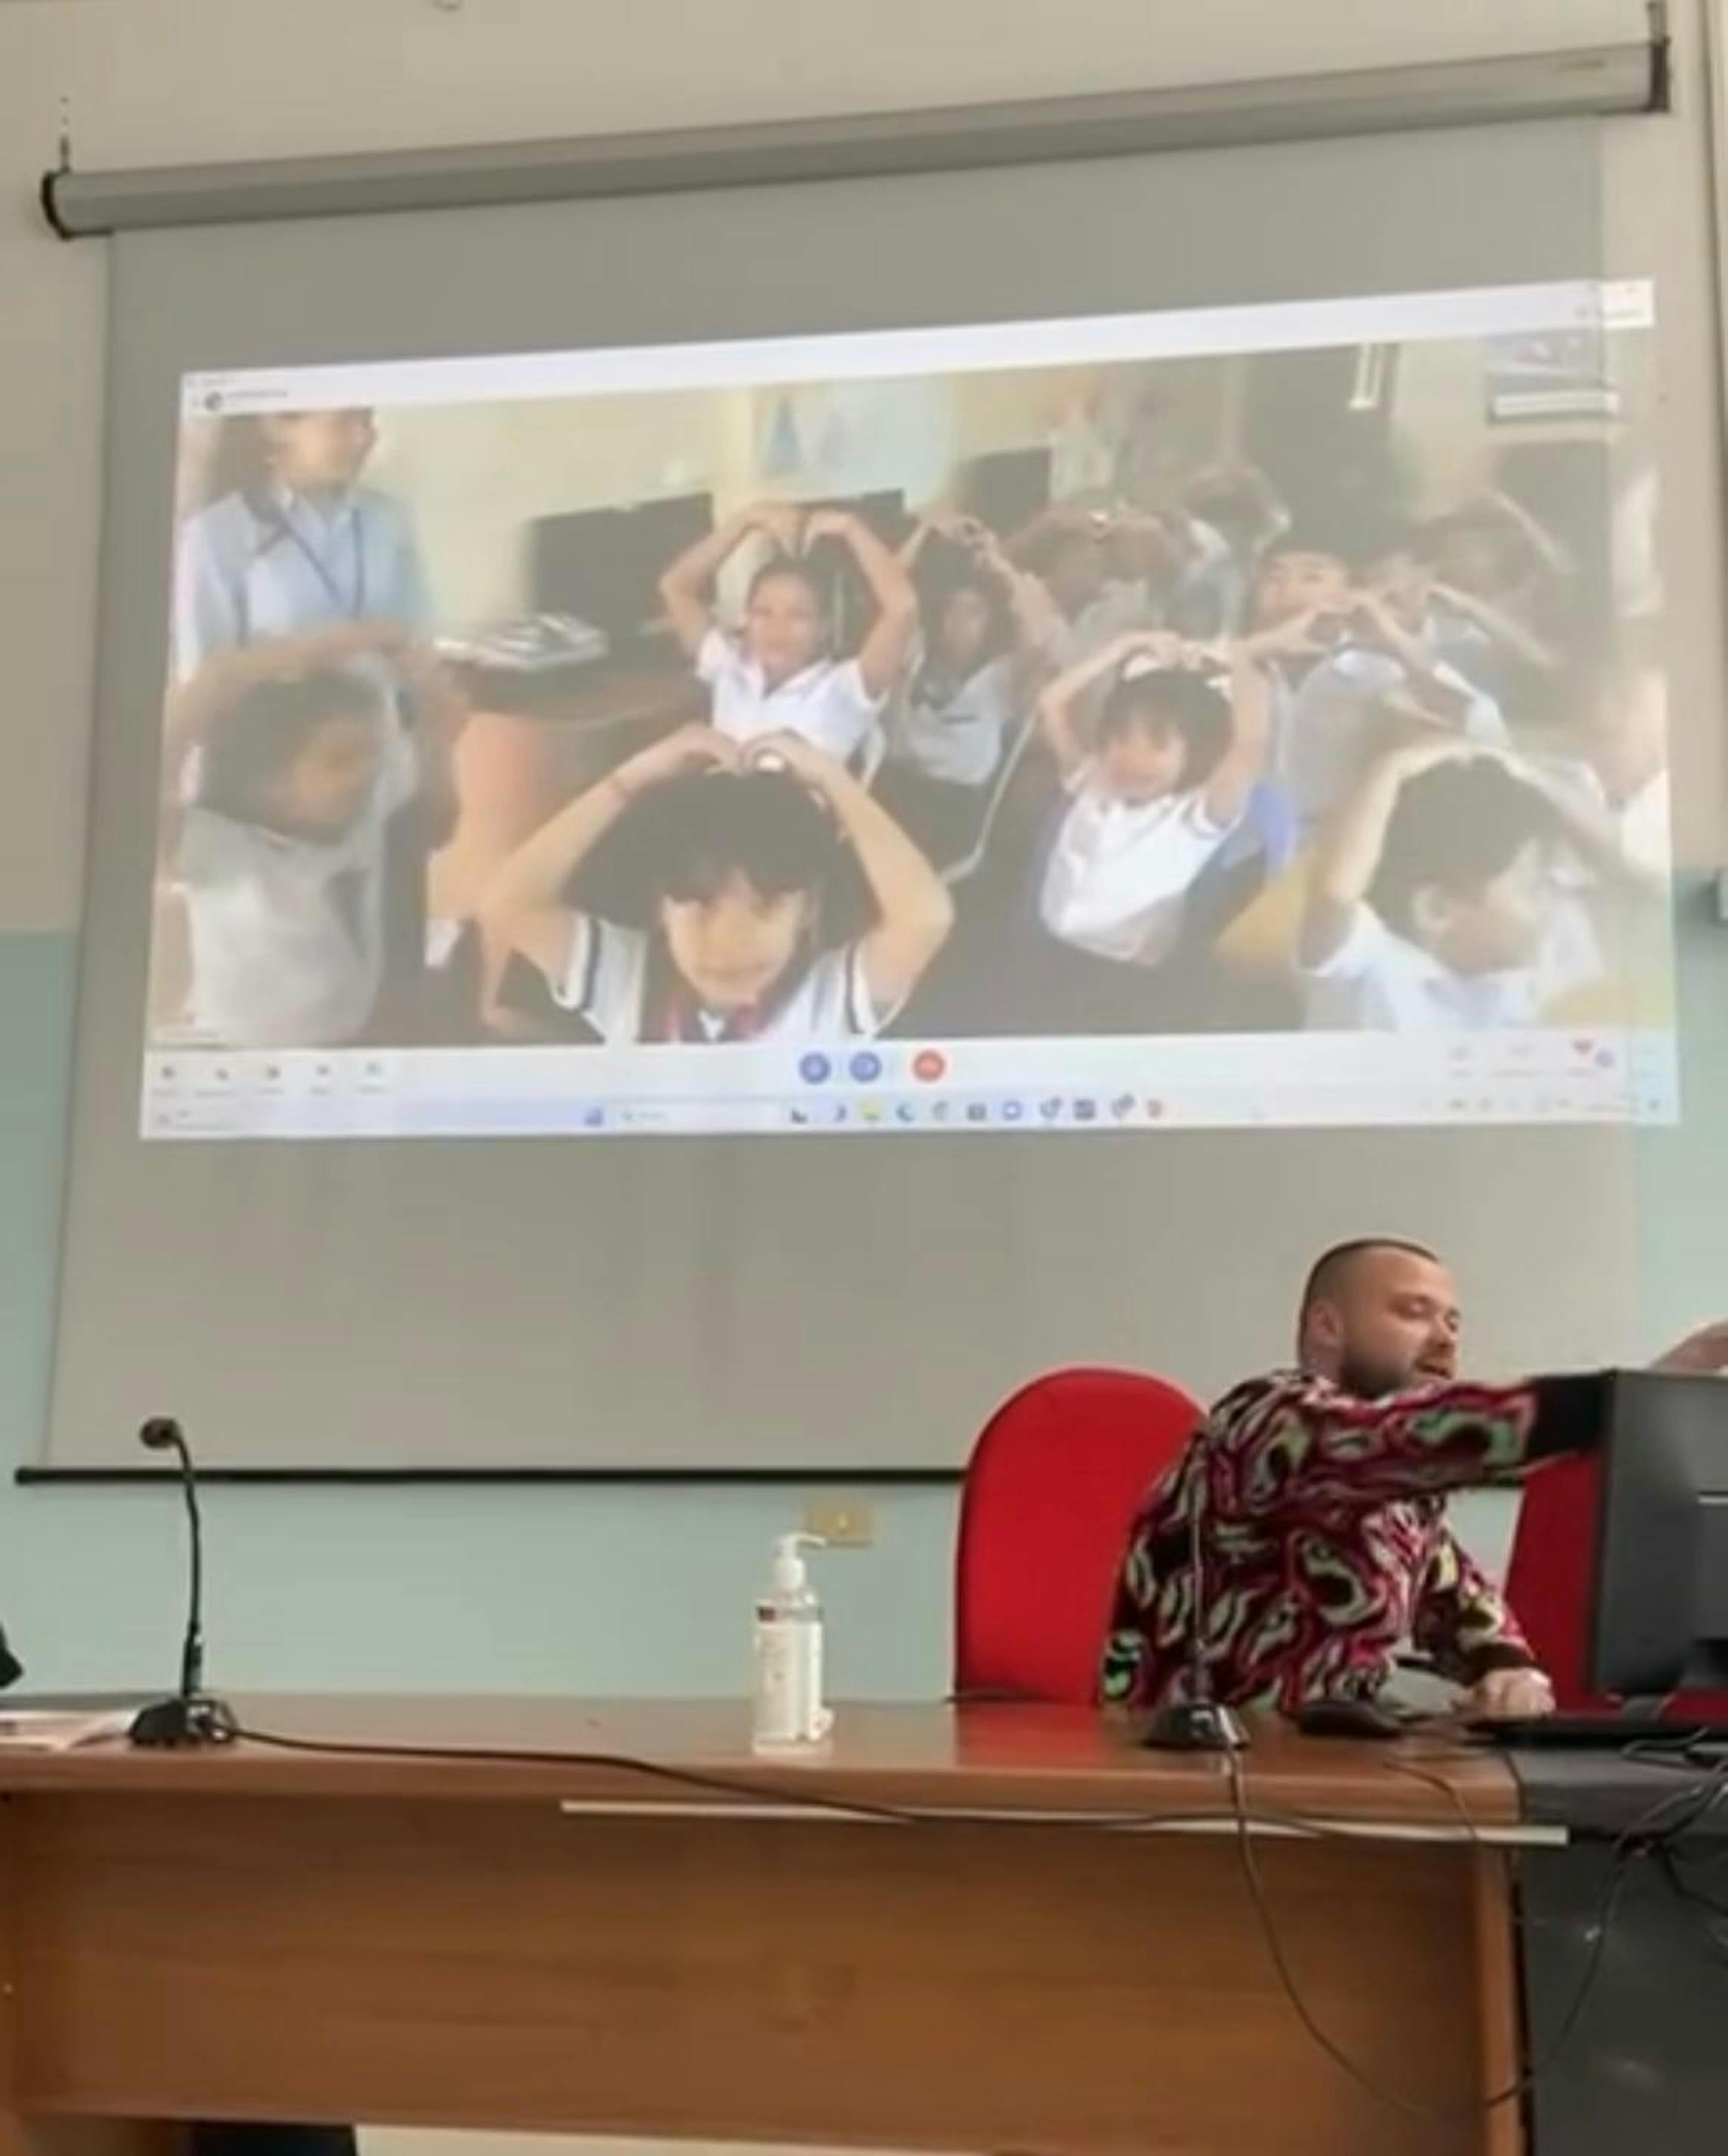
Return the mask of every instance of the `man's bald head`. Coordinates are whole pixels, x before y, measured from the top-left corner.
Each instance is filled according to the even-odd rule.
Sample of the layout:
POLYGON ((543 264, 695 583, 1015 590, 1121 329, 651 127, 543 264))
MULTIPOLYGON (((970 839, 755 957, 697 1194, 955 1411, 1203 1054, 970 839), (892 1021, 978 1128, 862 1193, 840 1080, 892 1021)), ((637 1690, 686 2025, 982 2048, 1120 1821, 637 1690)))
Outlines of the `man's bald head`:
POLYGON ((1302 1366, 1365 1398, 1376 1398, 1417 1384, 1445 1380, 1453 1375, 1459 1321, 1457 1295, 1448 1272, 1435 1254, 1420 1244, 1396 1238, 1365 1238, 1336 1245, 1315 1262, 1304 1286, 1299 1315, 1298 1353, 1302 1366))

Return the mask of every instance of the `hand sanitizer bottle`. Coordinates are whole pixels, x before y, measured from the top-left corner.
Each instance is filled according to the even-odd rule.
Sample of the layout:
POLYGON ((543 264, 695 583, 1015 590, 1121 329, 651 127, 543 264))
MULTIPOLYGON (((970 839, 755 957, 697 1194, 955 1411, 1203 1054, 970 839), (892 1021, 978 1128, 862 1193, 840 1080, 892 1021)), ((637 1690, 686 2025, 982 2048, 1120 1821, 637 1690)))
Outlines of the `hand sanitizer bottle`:
POLYGON ((810 1584, 802 1552, 821 1545, 821 1537, 791 1532, 777 1538, 770 1587, 755 1604, 753 1748, 764 1753, 794 1751, 820 1745, 831 1731, 833 1717, 822 1703, 823 1626, 820 1603, 810 1584))

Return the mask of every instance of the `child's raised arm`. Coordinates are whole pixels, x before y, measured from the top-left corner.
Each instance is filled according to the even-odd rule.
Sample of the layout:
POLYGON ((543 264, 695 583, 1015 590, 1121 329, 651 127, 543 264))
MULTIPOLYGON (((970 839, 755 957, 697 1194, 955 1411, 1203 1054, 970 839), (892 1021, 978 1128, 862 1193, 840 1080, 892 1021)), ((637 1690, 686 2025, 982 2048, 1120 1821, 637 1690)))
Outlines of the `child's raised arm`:
POLYGON ((1040 729, 1065 780, 1072 777, 1088 760, 1091 752, 1081 735, 1079 720, 1081 703, 1096 685, 1115 675, 1129 658, 1142 654, 1158 665, 1177 664, 1181 640, 1163 630, 1138 630, 1121 634, 1057 676, 1043 690, 1036 706, 1040 729))
POLYGON ((460 809, 453 761, 455 744, 471 713, 467 698, 431 644, 415 641, 404 645, 393 659, 396 676, 412 698, 413 735, 419 773, 416 804, 424 844, 435 849, 446 843, 455 829, 460 809))
POLYGON ((1554 647, 1500 607, 1455 587, 1437 583, 1432 587, 1433 597, 1528 666, 1540 672, 1557 671, 1561 660, 1554 647))
POLYGON ((1046 665, 1063 626, 1060 613, 1042 579, 1029 570, 1016 567, 995 533, 980 525, 975 542, 978 561, 997 580, 1005 595, 1014 632, 1016 654, 1024 670, 1046 665))
POLYGON ((1221 829, 1233 825, 1242 813, 1252 789, 1264 773, 1272 728, 1271 690, 1266 669, 1239 644, 1230 649, 1229 692, 1232 717, 1231 746, 1205 786, 1206 811, 1214 824, 1221 829))
POLYGON ((841 510, 817 510, 806 519, 803 536, 804 551, 824 536, 839 539, 848 547, 870 589, 877 608, 877 616, 857 654, 856 662, 866 692, 873 699, 883 699, 893 689, 908 656, 918 620, 917 594, 901 559, 857 516, 841 510))
POLYGON ((1345 943, 1358 908, 1364 903, 1381 863, 1389 826, 1402 787, 1410 779, 1444 762, 1466 760, 1483 752, 1473 745, 1449 737, 1398 750, 1376 764, 1341 813, 1313 864, 1299 937, 1299 960, 1309 968, 1324 965, 1345 943))
POLYGON ((1561 775, 1538 761, 1515 755, 1505 757, 1509 768, 1546 802, 1555 817, 1560 838, 1602 882, 1664 894, 1669 889, 1669 877, 1643 866, 1628 854, 1626 844, 1612 817, 1597 803, 1567 784, 1561 775))
POLYGON ((775 758, 823 798, 857 857, 875 901, 877 920, 858 943, 858 959, 870 1004, 884 1021, 902 1007, 945 941, 952 927, 954 908, 949 891, 920 851, 881 804, 841 765, 799 736, 779 733, 752 744, 751 762, 775 758))
POLYGON ((676 559, 660 577, 659 593, 673 630, 687 655, 694 660, 714 623, 711 603, 712 582, 721 567, 747 536, 760 531, 788 554, 798 552, 800 519, 798 511, 788 505, 759 501, 733 513, 676 559))
POLYGON ((559 981, 568 961, 574 913, 563 896, 570 876, 641 792, 686 770, 734 766, 737 754, 733 744, 706 726, 692 724, 643 750, 568 803, 505 862, 483 895, 476 911, 485 955, 484 1004, 489 1006, 512 952, 524 955, 552 983, 559 981))

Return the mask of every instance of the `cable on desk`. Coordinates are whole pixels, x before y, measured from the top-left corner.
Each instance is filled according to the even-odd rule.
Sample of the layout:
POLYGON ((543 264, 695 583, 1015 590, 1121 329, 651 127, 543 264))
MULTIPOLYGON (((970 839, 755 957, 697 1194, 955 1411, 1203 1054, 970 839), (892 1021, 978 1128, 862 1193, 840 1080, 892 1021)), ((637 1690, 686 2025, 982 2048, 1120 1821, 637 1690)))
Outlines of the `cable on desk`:
MULTIPOLYGON (((296 1737, 242 1725, 234 1731, 237 1738, 266 1749, 306 1755, 456 1764, 514 1765, 615 1773, 687 1790, 872 1824, 906 1826, 965 1824, 1035 1826, 1046 1822, 1036 1815, 983 1815, 959 1807, 891 1806, 737 1776, 686 1768, 630 1754, 335 1740, 296 1737)), ((1114 1835, 1232 1826, 1235 1808, 1227 1813, 1214 1810, 1098 1815, 1062 1815, 1063 1826, 1114 1835)), ((1248 1825, 1304 1839, 1363 1841, 1363 1832, 1293 1814, 1263 1809, 1249 1810, 1248 1825)))
MULTIPOLYGON (((1250 1805, 1242 1762, 1233 1753, 1221 1758, 1229 1789, 1229 1811, 1160 1812, 1065 1819, 1064 1825, 1108 1833, 1229 1825, 1267 1949, 1282 1989, 1309 2040, 1371 2099, 1412 2117, 1445 2123, 1493 2111, 1521 2097, 1556 2063, 1581 2020, 1596 1981, 1626 1869, 1654 1820, 1679 1803, 1693 1799, 1698 1808, 1665 1832, 1683 1835, 1728 1796, 1728 1761, 1711 1776, 1701 1794, 1695 1784, 1667 1793, 1619 1839, 1594 1918, 1590 1955, 1557 2036, 1547 2053, 1503 2089, 1448 2105, 1412 2097, 1381 2085, 1324 2029, 1310 2008, 1284 1953, 1253 1843, 1257 1827, 1314 1840, 1365 1840, 1360 1830, 1250 1805)), ((947 1824, 1038 1825, 1005 1815, 991 1819, 952 1810, 889 1806, 692 1768, 622 1753, 421 1745, 300 1738, 242 1725, 235 1735, 262 1748, 311 1756, 542 1767, 622 1774, 666 1786, 858 1821, 908 1827, 947 1824)), ((1458 1814, 1463 1836, 1479 1847, 1487 1846, 1463 1799, 1445 1779, 1404 1760, 1386 1763, 1441 1792, 1458 1814)))

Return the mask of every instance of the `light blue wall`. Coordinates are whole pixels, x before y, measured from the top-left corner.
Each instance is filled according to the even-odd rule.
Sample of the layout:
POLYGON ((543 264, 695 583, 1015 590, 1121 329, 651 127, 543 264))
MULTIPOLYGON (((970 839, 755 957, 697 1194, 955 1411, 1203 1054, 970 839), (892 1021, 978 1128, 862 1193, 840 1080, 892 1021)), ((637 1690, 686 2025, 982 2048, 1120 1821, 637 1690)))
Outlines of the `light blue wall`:
MULTIPOLYGON (((798 1523, 805 1493, 778 1487, 567 1486, 529 1487, 216 1488, 208 1494, 212 1673, 227 1686, 245 1688, 623 1691, 666 1695, 740 1692, 747 1683, 750 1603, 774 1534, 798 1523)), ((40 935, 0 938, 0 1609, 33 1683, 100 1686, 167 1677, 177 1649, 181 1572, 179 1511, 166 1496, 149 1490, 13 1486, 13 1470, 39 1458, 46 1424, 75 967, 75 939, 40 935)), ((877 1491, 877 1546, 822 1559, 836 1691, 854 1697, 933 1697, 947 1685, 953 1498, 944 1489, 877 1491)))

